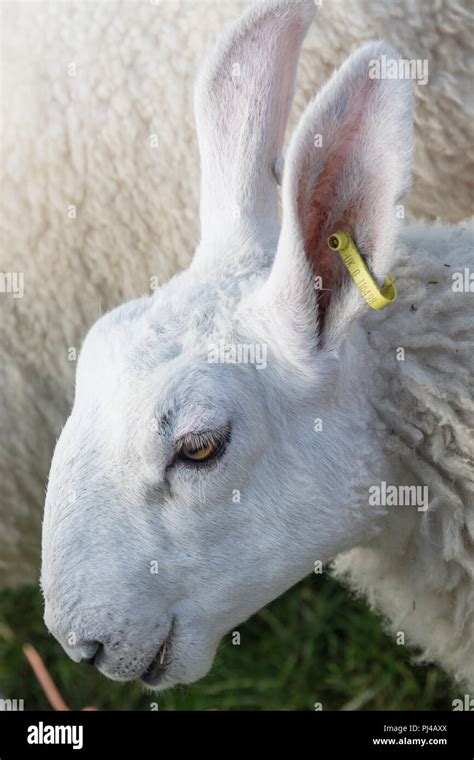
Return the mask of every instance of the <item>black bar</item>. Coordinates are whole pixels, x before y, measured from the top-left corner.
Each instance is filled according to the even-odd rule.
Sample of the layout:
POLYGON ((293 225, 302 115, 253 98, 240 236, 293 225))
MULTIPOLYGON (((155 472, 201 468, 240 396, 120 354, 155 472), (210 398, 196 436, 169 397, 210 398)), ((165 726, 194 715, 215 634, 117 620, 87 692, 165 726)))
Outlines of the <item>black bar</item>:
POLYGON ((474 760, 474 715, 469 711, 441 712, 225 712, 218 711, 198 712, 19 712, 0 712, 0 760, 15 760, 20 757, 96 757, 99 752, 116 753, 120 757, 154 757, 179 749, 180 753, 187 748, 194 754, 207 748, 224 757, 237 751, 254 754, 257 747, 261 747, 267 758, 272 750, 280 755, 288 741, 293 746, 292 757, 303 752, 313 758, 330 758, 333 751, 336 757, 345 756, 395 757, 450 758, 458 760, 474 760), (68 740, 73 743, 46 743, 50 740, 68 740), (37 744, 29 742, 42 739, 43 743, 37 744))

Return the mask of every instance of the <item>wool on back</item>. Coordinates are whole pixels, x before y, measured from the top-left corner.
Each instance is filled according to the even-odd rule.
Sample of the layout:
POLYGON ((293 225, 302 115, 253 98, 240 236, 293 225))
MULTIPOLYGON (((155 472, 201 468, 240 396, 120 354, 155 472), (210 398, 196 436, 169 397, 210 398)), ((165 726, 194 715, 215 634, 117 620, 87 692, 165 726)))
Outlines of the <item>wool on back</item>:
POLYGON ((367 312, 363 323, 369 343, 378 362, 370 374, 376 381, 371 389, 372 401, 378 418, 386 428, 386 453, 396 463, 392 473, 396 482, 426 485, 430 506, 424 511, 405 506, 388 506, 380 535, 368 545, 354 549, 336 559, 333 571, 388 619, 390 630, 406 634, 406 642, 421 648, 421 659, 438 661, 471 688, 474 684, 474 356, 472 349, 472 332, 474 324, 474 285, 472 278, 473 226, 472 222, 457 226, 435 224, 429 227, 418 224, 406 229, 401 238, 406 247, 395 272, 399 296, 396 303, 376 315, 367 312))

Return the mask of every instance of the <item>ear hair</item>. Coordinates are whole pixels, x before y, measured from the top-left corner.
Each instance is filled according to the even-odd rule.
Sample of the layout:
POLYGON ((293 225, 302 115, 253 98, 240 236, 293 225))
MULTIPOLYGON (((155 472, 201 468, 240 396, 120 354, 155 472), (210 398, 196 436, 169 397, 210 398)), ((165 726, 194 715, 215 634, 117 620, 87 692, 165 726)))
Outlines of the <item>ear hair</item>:
POLYGON ((307 108, 291 141, 283 184, 283 217, 282 230, 269 286, 273 291, 299 293, 299 301, 313 299, 314 277, 318 278, 317 311, 314 322, 323 341, 335 343, 345 334, 348 322, 366 305, 339 257, 327 244, 328 237, 339 229, 350 233, 374 278, 383 279, 394 260, 399 213, 397 208, 410 184, 412 143, 412 87, 409 81, 401 79, 377 79, 370 76, 381 56, 398 59, 397 55, 383 43, 369 43, 354 53, 332 77, 325 87, 307 108), (311 282, 302 281, 302 271, 310 278, 311 282), (304 256, 306 264, 297 260, 304 256))
POLYGON ((207 58, 198 76, 195 93, 195 110, 201 160, 201 201, 200 210, 203 248, 208 244, 208 250, 220 249, 218 255, 222 258, 230 240, 235 244, 250 238, 256 240, 264 247, 276 246, 278 235, 277 198, 278 157, 281 152, 288 115, 293 95, 296 66, 302 42, 316 10, 314 0, 275 0, 254 6, 230 30, 207 58))

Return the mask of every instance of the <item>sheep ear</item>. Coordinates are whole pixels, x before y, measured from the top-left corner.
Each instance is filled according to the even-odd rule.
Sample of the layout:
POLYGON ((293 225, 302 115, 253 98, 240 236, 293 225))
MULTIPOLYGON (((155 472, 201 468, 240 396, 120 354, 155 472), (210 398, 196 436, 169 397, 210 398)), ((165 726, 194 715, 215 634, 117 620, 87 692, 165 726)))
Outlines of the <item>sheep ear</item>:
POLYGON ((277 184, 278 162, 293 94, 296 66, 302 42, 316 10, 314 0, 277 0, 259 4, 244 15, 208 57, 197 79, 195 94, 195 112, 201 160, 201 201, 200 210, 202 242, 214 244, 207 248, 218 249, 222 257, 229 242, 236 243, 254 236, 263 244, 276 246, 278 235, 277 204, 277 184))
POLYGON ((393 261, 398 221, 403 214, 402 197, 410 185, 412 141, 412 86, 408 80, 377 78, 384 57, 398 61, 398 56, 382 43, 370 43, 354 53, 332 77, 324 88, 305 111, 290 145, 283 187, 283 214, 282 229, 274 264, 268 283, 270 290, 280 305, 289 299, 292 313, 310 313, 319 334, 320 343, 336 344, 346 333, 350 322, 366 304, 338 254, 330 250, 327 244, 328 237, 337 230, 345 230, 352 236, 371 273, 381 283, 393 261), (307 309, 310 301, 315 309, 307 309))

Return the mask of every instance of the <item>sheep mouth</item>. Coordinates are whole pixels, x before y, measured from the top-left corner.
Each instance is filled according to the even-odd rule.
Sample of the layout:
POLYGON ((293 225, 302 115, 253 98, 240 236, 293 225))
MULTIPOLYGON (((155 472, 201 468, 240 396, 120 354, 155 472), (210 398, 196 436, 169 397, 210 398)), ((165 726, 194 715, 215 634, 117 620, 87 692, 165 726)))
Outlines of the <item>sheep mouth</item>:
POLYGON ((170 662, 175 629, 174 620, 170 627, 168 634, 162 643, 157 653, 145 671, 141 674, 140 679, 142 682, 150 686, 155 686, 166 672, 170 662))

